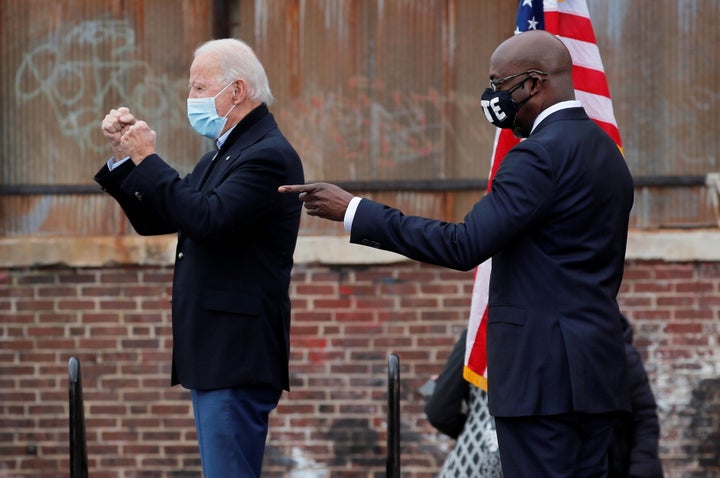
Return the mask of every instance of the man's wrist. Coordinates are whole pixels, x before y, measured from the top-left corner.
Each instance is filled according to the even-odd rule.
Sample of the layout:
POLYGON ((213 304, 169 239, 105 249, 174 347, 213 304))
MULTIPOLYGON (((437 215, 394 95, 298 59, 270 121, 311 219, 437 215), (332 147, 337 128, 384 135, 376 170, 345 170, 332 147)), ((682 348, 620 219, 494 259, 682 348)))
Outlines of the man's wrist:
POLYGON ((108 159, 107 164, 108 169, 111 171, 113 170, 131 158, 128 156, 120 160, 118 160, 113 156, 108 159))

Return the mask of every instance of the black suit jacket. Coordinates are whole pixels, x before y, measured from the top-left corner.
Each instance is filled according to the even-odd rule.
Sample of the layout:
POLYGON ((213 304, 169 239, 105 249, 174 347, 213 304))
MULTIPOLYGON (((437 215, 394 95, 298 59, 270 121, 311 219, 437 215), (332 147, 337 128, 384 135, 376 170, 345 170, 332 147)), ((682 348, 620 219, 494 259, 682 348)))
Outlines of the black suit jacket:
POLYGON ((104 166, 94 179, 118 201, 137 232, 143 235, 178 233, 172 296, 173 352, 172 382, 193 389, 213 389, 247 385, 266 385, 289 390, 289 346, 290 312, 289 284, 302 206, 297 197, 278 193, 279 185, 305 182, 299 156, 281 133, 266 106, 262 105, 251 112, 236 126, 219 152, 208 153, 200 160, 190 175, 183 178, 157 155, 148 156, 136 167, 129 160, 111 172, 104 166))
POLYGON ((529 137, 507 153, 493 181, 491 192, 481 199, 460 224, 403 215, 400 211, 368 200, 360 201, 353 223, 350 241, 394 251, 420 261, 468 271, 492 256, 488 322, 488 387, 490 412, 496 416, 552 415, 575 411, 595 413, 629 409, 629 402, 622 328, 616 297, 622 280, 629 215, 633 200, 633 182, 622 155, 612 140, 579 107, 557 111, 543 120, 529 137))

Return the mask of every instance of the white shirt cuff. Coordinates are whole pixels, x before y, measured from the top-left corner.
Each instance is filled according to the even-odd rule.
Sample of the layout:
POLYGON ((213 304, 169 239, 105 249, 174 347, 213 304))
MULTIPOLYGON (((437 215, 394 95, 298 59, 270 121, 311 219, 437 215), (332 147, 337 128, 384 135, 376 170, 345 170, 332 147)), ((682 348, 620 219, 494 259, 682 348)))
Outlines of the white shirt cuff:
POLYGON ((112 156, 107 162, 107 166, 110 171, 111 171, 123 163, 130 159, 130 156, 128 156, 123 159, 119 161, 116 161, 112 156))
POLYGON ((353 220, 358 206, 362 198, 358 197, 353 197, 347 207, 344 218, 344 227, 347 232, 351 232, 353 220))

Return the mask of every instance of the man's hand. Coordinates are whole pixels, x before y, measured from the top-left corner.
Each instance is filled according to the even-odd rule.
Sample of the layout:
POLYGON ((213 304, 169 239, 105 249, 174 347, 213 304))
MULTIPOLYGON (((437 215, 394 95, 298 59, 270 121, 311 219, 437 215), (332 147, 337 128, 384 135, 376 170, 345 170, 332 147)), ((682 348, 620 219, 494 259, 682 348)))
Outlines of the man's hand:
POLYGON ((143 121, 136 121, 134 125, 130 126, 121 138, 121 146, 126 155, 129 155, 132 161, 137 165, 145 158, 150 155, 155 153, 155 147, 156 133, 143 121))
POLYGON ((101 128, 104 136, 110 142, 115 160, 119 161, 127 156, 121 145, 121 137, 130 127, 136 123, 136 120, 127 107, 120 107, 117 109, 113 109, 106 115, 101 124, 101 128))
POLYGON ((284 185, 279 187, 278 191, 282 193, 300 193, 299 198, 304 204, 308 215, 315 216, 334 221, 343 221, 345 213, 353 195, 337 186, 329 183, 314 183, 302 185, 284 185))

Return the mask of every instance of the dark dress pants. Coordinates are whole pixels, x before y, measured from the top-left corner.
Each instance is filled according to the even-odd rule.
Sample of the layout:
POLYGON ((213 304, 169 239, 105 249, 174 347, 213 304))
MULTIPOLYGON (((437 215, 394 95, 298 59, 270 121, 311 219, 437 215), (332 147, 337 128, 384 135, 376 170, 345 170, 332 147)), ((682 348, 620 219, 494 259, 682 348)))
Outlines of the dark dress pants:
POLYGON ((593 415, 589 414, 572 413, 560 415, 521 417, 495 417, 496 427, 504 478, 603 478, 607 476, 607 452, 612 430, 618 415, 614 413, 593 415))

